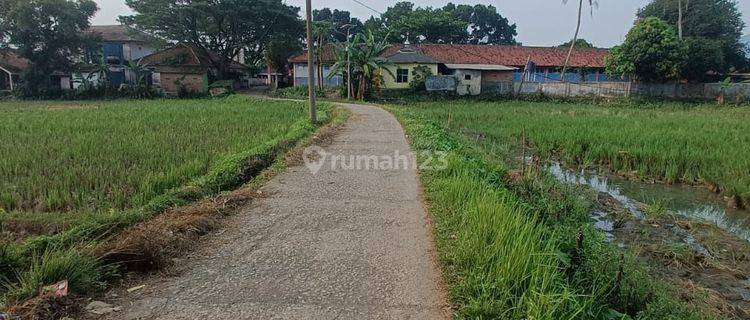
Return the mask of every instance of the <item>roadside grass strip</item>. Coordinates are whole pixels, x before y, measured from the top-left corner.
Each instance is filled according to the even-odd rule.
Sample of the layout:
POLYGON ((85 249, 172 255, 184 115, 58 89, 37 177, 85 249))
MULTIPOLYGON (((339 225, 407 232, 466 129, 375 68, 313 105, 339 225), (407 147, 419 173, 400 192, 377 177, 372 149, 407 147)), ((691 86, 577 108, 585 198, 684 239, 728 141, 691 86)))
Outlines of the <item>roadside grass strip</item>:
POLYGON ((682 301, 674 290, 649 274, 646 267, 627 253, 622 253, 605 239, 604 235, 592 227, 588 213, 591 207, 591 195, 560 184, 545 173, 531 170, 511 180, 505 163, 464 137, 448 135, 442 127, 425 116, 429 112, 411 107, 386 107, 397 116, 407 131, 412 147, 417 154, 443 152, 448 154, 448 167, 444 170, 422 170, 421 176, 432 221, 440 260, 449 289, 456 319, 710 319, 715 317, 696 306, 682 301))

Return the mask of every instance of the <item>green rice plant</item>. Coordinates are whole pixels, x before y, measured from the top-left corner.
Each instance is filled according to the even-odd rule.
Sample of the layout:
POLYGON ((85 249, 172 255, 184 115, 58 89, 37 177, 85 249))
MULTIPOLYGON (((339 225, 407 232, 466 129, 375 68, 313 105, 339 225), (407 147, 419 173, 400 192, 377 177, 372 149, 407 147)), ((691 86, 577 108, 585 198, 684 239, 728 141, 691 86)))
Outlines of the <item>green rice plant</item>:
POLYGON ((530 102, 507 101, 495 102, 483 102, 459 100, 434 103, 414 103, 408 107, 450 131, 471 137, 478 134, 484 137, 483 147, 491 146, 494 155, 507 161, 519 156, 518 137, 523 129, 534 152, 544 158, 555 157, 570 165, 595 164, 606 167, 615 172, 674 183, 715 185, 738 197, 741 204, 750 200, 747 196, 750 192, 750 148, 745 147, 750 141, 750 107, 717 107, 713 105, 688 105, 674 102, 654 104, 605 104, 530 102))
POLYGON ((144 205, 156 196, 206 173, 216 158, 249 149, 258 144, 282 136, 296 122, 305 118, 305 108, 303 103, 263 100, 239 96, 231 96, 223 99, 90 102, 75 104, 52 102, 19 102, 0 103, 0 158, 0 206, 6 211, 41 212, 100 212, 112 209, 121 210, 144 205))
POLYGON ((664 199, 653 199, 646 207, 643 211, 647 220, 651 221, 655 221, 667 214, 668 214, 667 205, 667 201, 664 199))

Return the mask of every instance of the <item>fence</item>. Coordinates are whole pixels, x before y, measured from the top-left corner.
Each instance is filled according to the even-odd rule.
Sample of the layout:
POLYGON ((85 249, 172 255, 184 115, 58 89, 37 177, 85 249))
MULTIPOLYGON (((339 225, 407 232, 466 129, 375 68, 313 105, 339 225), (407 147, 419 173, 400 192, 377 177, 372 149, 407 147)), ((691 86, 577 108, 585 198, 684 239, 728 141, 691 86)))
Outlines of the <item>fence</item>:
POLYGON ((693 84, 656 84, 621 82, 593 82, 589 83, 551 82, 524 82, 522 88, 520 82, 513 82, 512 87, 509 82, 503 83, 496 82, 482 88, 482 92, 509 93, 518 93, 520 88, 520 94, 536 94, 557 97, 629 97, 633 96, 648 97, 658 97, 672 99, 716 100, 722 93, 726 101, 745 101, 750 100, 750 83, 734 83, 722 88, 723 84, 717 83, 693 84))

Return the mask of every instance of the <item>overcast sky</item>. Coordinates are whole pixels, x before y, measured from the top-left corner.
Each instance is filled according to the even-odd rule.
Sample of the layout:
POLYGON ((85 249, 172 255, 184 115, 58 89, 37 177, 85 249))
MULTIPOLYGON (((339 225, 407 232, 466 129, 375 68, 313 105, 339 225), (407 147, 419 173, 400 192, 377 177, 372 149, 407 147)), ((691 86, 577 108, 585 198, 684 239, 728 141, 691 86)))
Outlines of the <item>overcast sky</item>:
MULTIPOLYGON (((572 0, 567 4, 563 4, 561 0, 499 0, 489 2, 474 0, 410 0, 418 6, 442 6, 449 2, 460 4, 473 4, 478 3, 491 4, 497 7, 500 13, 518 26, 518 40, 525 45, 550 46, 562 43, 572 38, 575 27, 576 6, 577 2, 572 0)), ((633 23, 635 14, 638 8, 644 6, 650 0, 598 0, 599 6, 594 9, 593 16, 587 9, 582 26, 582 37, 601 47, 608 47, 621 43, 625 35, 633 23)), ((100 8, 92 23, 96 25, 116 23, 117 16, 130 13, 123 0, 96 0, 100 8)), ((363 20, 376 13, 352 0, 312 0, 314 8, 326 7, 350 11, 355 16, 363 20)), ((358 0, 381 13, 398 1, 370 0, 358 0)), ((750 0, 740 0, 739 6, 746 24, 750 27, 750 0)), ((304 0, 282 0, 295 6, 304 7, 304 0)), ((745 28, 745 34, 750 33, 750 28, 745 28)))

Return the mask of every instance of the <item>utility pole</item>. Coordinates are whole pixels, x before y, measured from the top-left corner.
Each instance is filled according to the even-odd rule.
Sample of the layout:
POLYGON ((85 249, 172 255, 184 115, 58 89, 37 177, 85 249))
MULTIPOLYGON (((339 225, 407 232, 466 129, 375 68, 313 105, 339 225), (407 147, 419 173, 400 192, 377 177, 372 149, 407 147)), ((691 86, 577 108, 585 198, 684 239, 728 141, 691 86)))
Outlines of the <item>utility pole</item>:
POLYGON ((347 64, 347 100, 351 100, 352 96, 351 75, 350 52, 350 29, 355 26, 352 24, 346 24, 340 27, 343 28, 347 28, 346 39, 347 64))
POLYGON ((352 27, 347 28, 347 96, 348 100, 351 100, 352 96, 351 74, 350 53, 350 29, 352 27))
POLYGON ((314 44, 312 34, 312 17, 311 0, 306 0, 306 34, 308 50, 307 49, 308 55, 308 89, 309 97, 310 119, 313 124, 317 123, 316 106, 315 73, 313 69, 314 55, 314 44))

